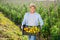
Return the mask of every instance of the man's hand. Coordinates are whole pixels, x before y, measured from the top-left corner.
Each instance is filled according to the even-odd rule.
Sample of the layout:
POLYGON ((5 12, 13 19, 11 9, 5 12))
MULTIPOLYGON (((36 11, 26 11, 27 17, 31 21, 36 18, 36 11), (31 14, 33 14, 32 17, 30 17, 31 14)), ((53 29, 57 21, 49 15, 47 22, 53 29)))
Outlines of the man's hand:
POLYGON ((23 30, 23 26, 21 26, 21 30, 23 30))

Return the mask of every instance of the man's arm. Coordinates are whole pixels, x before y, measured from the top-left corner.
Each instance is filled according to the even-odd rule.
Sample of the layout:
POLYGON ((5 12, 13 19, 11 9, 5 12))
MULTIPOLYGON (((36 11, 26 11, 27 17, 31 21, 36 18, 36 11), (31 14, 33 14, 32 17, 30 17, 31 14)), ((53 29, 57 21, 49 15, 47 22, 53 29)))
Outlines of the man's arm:
POLYGON ((26 15, 25 13, 24 18, 22 22, 22 25, 25 25, 26 24, 26 20, 27 14, 26 15))
POLYGON ((44 24, 42 19, 40 15, 39 16, 39 21, 41 29, 42 29, 43 24, 44 24))
POLYGON ((21 29, 23 29, 23 27, 26 23, 26 20, 27 14, 25 14, 23 19, 21 29))

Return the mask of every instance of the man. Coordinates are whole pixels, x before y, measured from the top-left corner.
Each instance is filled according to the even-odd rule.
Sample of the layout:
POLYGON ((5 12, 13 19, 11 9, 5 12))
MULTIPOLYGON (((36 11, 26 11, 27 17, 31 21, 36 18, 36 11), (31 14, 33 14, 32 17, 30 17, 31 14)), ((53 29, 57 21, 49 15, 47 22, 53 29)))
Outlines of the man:
MULTIPOLYGON (((28 25, 28 26, 37 26, 40 25, 40 28, 42 28, 42 25, 43 25, 43 21, 41 17, 40 14, 36 13, 35 9, 36 9, 36 7, 35 4, 32 3, 30 4, 30 12, 28 12, 24 15, 24 18, 22 23, 22 26, 24 25, 28 25)), ((36 36, 29 35, 29 40, 36 40, 36 36)), ((23 27, 22 27, 23 28, 23 27)))

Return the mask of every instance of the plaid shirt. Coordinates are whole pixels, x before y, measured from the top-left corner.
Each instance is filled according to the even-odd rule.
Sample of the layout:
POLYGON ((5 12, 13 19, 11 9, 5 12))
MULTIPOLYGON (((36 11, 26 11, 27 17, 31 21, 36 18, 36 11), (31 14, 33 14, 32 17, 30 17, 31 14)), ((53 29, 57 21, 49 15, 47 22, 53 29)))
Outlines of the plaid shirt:
POLYGON ((24 18, 22 24, 23 25, 34 26, 38 26, 39 24, 42 28, 43 22, 43 21, 40 15, 41 14, 36 13, 36 12, 32 14, 29 12, 27 13, 25 13, 24 18))

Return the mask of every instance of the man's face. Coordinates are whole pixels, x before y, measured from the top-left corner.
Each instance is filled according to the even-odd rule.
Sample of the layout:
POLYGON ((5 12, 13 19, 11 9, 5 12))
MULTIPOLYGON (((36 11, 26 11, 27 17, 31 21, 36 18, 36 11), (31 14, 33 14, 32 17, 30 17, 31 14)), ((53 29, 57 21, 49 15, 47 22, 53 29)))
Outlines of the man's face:
POLYGON ((35 7, 30 7, 30 12, 33 13, 35 12, 35 7))

